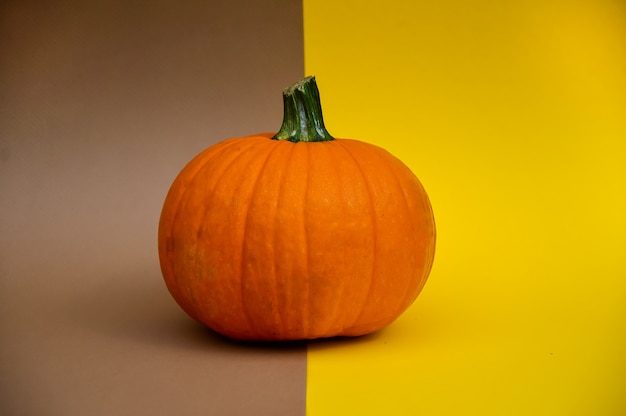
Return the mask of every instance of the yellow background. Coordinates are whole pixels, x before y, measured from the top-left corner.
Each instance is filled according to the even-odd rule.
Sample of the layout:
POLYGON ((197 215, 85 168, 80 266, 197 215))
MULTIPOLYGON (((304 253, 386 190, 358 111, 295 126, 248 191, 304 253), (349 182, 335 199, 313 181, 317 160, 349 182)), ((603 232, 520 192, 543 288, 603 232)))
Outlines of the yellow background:
POLYGON ((336 137, 359 138, 385 147, 410 166, 430 193, 438 228, 438 248, 430 280, 415 304, 393 325, 381 333, 353 341, 312 343, 309 348, 307 402, 308 415, 626 415, 626 140, 626 3, 615 0, 557 1, 366 1, 304 0, 305 74, 317 76, 328 131, 336 137))

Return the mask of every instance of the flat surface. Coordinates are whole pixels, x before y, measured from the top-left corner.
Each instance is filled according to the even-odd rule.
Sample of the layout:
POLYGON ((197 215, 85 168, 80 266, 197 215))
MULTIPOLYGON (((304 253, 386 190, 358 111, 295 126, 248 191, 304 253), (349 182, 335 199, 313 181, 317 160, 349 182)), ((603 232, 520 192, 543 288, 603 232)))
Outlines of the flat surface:
POLYGON ((278 130, 282 117, 282 89, 302 76, 302 7, 298 1, 106 1, 4 1, 0 7, 0 196, 0 415, 296 415, 304 413, 306 345, 262 346, 235 344, 213 335, 187 318, 169 296, 161 279, 156 248, 157 223, 163 199, 175 175, 193 156, 216 141, 235 136, 278 130))
POLYGON ((495 2, 483 0, 430 2, 337 2, 329 0, 304 0, 305 72, 317 76, 328 131, 336 137, 356 138, 382 145, 408 164, 420 178, 432 200, 438 231, 438 246, 431 279, 413 307, 393 325, 379 334, 350 342, 311 344, 308 357, 307 413, 313 415, 622 415, 626 413, 626 168, 626 12, 623 1, 561 1, 495 2))

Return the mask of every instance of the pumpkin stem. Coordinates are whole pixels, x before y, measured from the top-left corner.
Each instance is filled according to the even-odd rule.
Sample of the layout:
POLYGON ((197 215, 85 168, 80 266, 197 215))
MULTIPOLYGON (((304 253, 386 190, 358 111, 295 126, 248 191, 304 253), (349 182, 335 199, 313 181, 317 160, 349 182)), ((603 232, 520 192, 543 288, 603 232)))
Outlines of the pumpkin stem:
POLYGON ((314 76, 308 76, 292 85, 283 91, 284 115, 282 126, 278 132, 272 139, 279 140, 287 140, 293 142, 314 142, 335 140, 330 134, 329 134, 324 125, 321 106, 318 90, 314 76))

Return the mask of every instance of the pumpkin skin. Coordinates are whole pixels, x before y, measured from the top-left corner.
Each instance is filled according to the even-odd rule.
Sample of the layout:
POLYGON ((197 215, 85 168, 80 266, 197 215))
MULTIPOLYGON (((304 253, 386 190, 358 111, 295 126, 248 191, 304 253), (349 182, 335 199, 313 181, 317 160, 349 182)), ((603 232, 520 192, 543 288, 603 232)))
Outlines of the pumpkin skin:
POLYGON ((395 320, 413 303, 425 284, 433 263, 435 244, 435 224, 428 196, 419 181, 407 166, 382 148, 360 141, 348 139, 314 142, 293 142, 285 140, 272 140, 273 134, 268 133, 226 140, 206 149, 187 164, 174 181, 165 200, 159 226, 159 254, 162 273, 169 292, 187 314, 220 334, 239 340, 293 340, 362 335, 380 330, 395 320))

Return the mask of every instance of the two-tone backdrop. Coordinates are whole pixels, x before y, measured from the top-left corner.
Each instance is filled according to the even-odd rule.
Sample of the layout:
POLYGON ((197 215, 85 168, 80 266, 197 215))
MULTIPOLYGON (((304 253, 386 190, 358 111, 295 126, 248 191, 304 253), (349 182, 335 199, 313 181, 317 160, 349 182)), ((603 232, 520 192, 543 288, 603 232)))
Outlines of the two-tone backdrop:
POLYGON ((484 0, 408 1, 252 0, 216 1, 4 1, 0 9, 0 413, 8 415, 380 415, 625 415, 626 347, 626 5, 612 0, 497 2, 484 0), (225 138, 278 130, 282 115, 282 89, 305 75, 316 75, 328 130, 335 136, 361 139, 385 147, 413 169, 430 195, 438 230, 437 254, 430 280, 414 305, 388 329, 361 339, 262 345, 230 342, 193 323, 174 303, 161 280, 156 249, 156 231, 162 202, 174 176, 196 153, 225 138))

